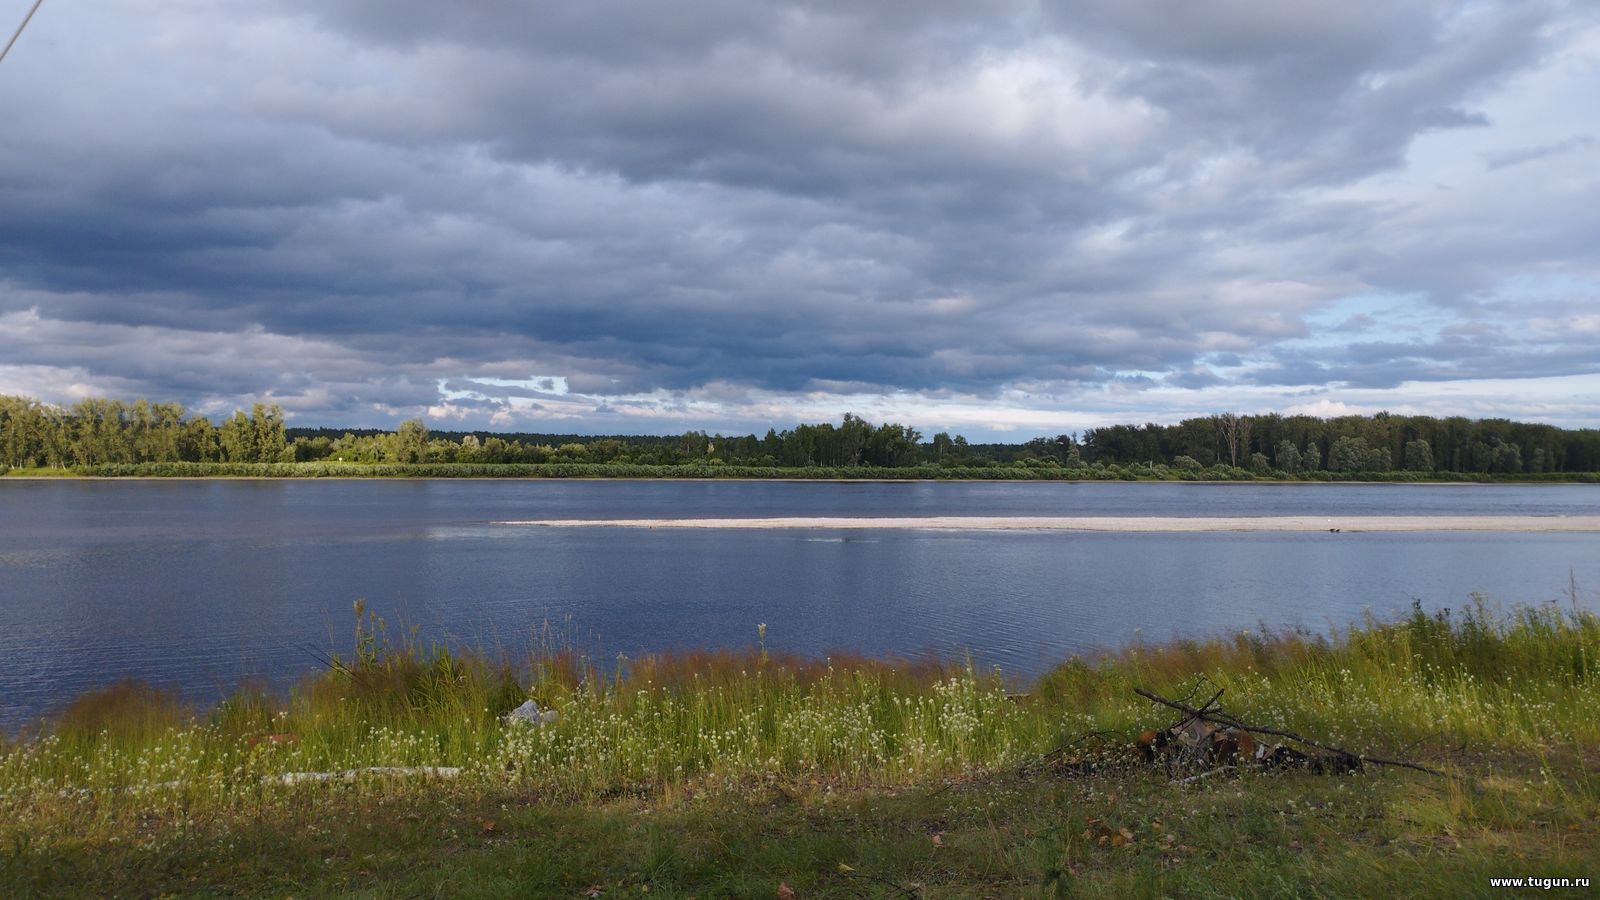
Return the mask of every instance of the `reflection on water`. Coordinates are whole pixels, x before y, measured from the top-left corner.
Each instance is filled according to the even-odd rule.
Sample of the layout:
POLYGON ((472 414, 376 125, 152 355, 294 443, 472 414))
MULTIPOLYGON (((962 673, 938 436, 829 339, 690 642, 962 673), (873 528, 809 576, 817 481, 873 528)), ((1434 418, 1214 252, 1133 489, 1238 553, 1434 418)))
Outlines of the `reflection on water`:
POLYGON ((13 727, 79 691, 130 675, 182 688, 200 700, 228 689, 246 674, 264 674, 283 685, 331 647, 348 649, 357 597, 391 621, 418 625, 422 637, 519 651, 544 621, 573 621, 580 647, 605 658, 671 648, 750 645, 756 622, 768 622, 768 647, 817 654, 840 648, 877 654, 963 653, 1025 677, 1074 651, 1259 626, 1341 627, 1369 608, 1380 615, 1404 611, 1415 597, 1431 607, 1462 604, 1476 591, 1506 602, 1565 599, 1570 576, 1589 592, 1600 586, 1596 535, 1454 534, 1154 534, 721 531, 499 528, 487 523, 504 518, 611 518, 700 515, 864 515, 1597 514, 1600 490, 1590 486, 1490 487, 692 483, 656 482, 195 482, 0 482, 0 722, 13 727))

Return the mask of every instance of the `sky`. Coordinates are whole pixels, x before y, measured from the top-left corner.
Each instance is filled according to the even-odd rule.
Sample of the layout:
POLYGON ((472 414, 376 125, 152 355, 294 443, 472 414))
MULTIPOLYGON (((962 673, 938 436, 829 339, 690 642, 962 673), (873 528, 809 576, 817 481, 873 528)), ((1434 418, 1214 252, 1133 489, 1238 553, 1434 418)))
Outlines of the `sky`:
MULTIPOLYGON (((1188 0, 770 2, 739 0, 424 3, 417 0, 47 0, 0 69, 0 391, 66 404, 88 395, 175 401, 212 416, 255 402, 279 403, 292 425, 387 426, 418 416, 435 428, 589 433, 757 432, 856 414, 979 439, 1021 440, 1119 422, 1169 422, 1206 413, 1428 413, 1600 426, 1600 11, 1592 1, 1188 0)), ((0 30, 8 36, 32 0, 0 0, 0 30)))

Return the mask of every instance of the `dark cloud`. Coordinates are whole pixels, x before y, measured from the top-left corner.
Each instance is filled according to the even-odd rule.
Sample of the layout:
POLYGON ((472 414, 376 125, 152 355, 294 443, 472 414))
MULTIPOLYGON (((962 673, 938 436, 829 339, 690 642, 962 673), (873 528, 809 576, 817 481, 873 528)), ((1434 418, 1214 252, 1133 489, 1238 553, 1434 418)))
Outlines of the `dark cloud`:
POLYGON ((1159 389, 1213 396, 1259 387, 1386 386, 1499 372, 1593 373, 1570 330, 1518 328, 1517 277, 1561 273, 1560 297, 1592 297, 1599 276, 1596 176, 1580 165, 1594 112, 1575 105, 1556 139, 1502 134, 1495 99, 1518 79, 1563 77, 1596 43, 1589 7, 1555 2, 1156 3, 916 3, 439 4, 342 0, 154 8, 126 0, 87 18, 67 8, 41 18, 0 77, 0 105, 19 126, 0 133, 0 390, 37 390, 53 370, 75 385, 221 405, 277 396, 303 420, 379 423, 423 410, 480 422, 551 416, 589 423, 788 420, 817 401, 1016 407, 1087 408, 1159 389), (1382 316, 1347 314, 1322 327, 1314 314, 1351 295, 1413 295, 1454 316, 1453 330, 1387 340, 1382 316), (1419 143, 1472 137, 1481 178, 1426 196, 1405 182, 1419 143), (528 385, 533 378, 565 378, 566 395, 528 385))

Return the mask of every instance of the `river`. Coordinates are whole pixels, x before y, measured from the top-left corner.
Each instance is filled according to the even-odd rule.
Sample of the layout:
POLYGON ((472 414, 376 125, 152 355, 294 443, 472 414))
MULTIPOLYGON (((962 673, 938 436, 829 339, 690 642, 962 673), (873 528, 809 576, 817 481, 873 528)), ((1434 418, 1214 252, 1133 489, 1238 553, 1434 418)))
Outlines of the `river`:
POLYGON ((1595 609, 1600 579, 1600 533, 1055 532, 813 528, 755 530, 521 527, 498 524, 516 520, 732 517, 1107 516, 1579 516, 1600 514, 1600 486, 1412 485, 363 480, 0 480, 0 727, 17 728, 87 689, 135 676, 204 702, 252 675, 285 686, 331 651, 349 652, 356 599, 395 625, 415 625, 422 639, 523 653, 548 623, 555 640, 600 660, 670 649, 754 645, 757 623, 766 623, 768 648, 817 655, 844 650, 880 655, 963 654, 1024 680, 1075 652, 1247 629, 1297 627, 1325 633, 1363 617, 1467 604, 1476 592, 1504 605, 1573 600, 1595 609))

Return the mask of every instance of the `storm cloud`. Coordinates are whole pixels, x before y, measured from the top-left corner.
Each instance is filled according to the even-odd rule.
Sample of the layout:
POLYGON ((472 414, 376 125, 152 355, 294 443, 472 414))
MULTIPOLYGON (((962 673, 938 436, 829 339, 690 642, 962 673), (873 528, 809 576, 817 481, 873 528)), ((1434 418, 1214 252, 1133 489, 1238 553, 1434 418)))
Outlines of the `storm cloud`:
POLYGON ((1110 420, 1164 420, 1225 409, 1495 414, 1592 425, 1600 415, 1600 293, 1599 18, 1586 3, 1363 0, 1336 5, 1265 0, 978 4, 939 2, 422 3, 411 0, 218 0, 202 4, 111 0, 94 8, 45 5, 0 72, 0 390, 62 402, 88 394, 153 397, 217 413, 260 399, 282 404, 295 424, 386 425, 417 414, 441 425, 571 431, 758 430, 853 412, 971 434, 1066 431, 1110 420))

